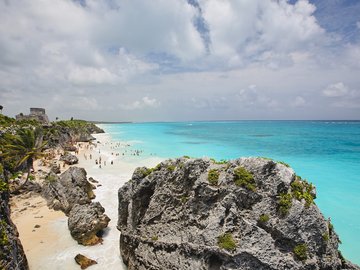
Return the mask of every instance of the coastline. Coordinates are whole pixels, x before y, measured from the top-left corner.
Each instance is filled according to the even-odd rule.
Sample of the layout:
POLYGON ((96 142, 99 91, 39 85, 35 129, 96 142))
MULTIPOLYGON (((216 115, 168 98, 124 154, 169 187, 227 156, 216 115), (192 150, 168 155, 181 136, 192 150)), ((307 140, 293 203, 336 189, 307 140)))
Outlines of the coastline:
MULTIPOLYGON (((89 246, 82 246, 72 239, 67 226, 67 218, 64 213, 47 208, 45 199, 38 195, 34 196, 28 195, 16 197, 12 200, 12 218, 19 231, 19 237, 24 247, 30 268, 39 270, 44 269, 80 269, 73 258, 79 253, 97 261, 98 265, 93 265, 91 269, 126 269, 121 258, 119 248, 119 239, 120 233, 117 229, 118 205, 117 193, 119 188, 130 179, 135 168, 141 166, 153 167, 163 160, 155 156, 148 158, 141 157, 128 159, 126 155, 121 154, 128 145, 127 143, 113 141, 108 133, 92 135, 96 138, 96 147, 86 143, 79 143, 78 164, 72 165, 86 169, 88 180, 91 176, 98 181, 97 187, 94 191, 96 197, 93 201, 99 201, 105 209, 105 213, 109 216, 111 220, 103 236, 104 241, 101 245, 89 246), (102 160, 101 169, 95 162, 100 156, 102 160), (33 228, 38 224, 40 228, 33 228)), ((66 171, 67 167, 61 168, 61 172, 66 171)), ((37 171, 40 166, 35 166, 37 171)))

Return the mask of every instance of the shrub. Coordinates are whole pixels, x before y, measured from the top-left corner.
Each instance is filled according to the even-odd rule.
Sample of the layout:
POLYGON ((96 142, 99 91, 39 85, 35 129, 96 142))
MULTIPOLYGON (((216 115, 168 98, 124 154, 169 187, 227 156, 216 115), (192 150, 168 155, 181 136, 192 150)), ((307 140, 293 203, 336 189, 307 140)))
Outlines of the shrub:
POLYGON ((279 211, 281 215, 285 215, 284 216, 288 214, 290 209, 292 205, 292 198, 291 194, 285 193, 281 194, 280 193, 279 202, 278 200, 279 211))
POLYGON ((8 245, 9 242, 8 239, 6 232, 6 228, 7 224, 6 225, 5 221, 1 220, 0 223, 0 245, 3 246, 8 245))
POLYGON ((8 184, 4 181, 1 179, 0 180, 0 192, 4 191, 8 191, 8 184))
POLYGON ((208 180, 210 184, 210 185, 214 186, 218 185, 219 174, 218 170, 214 169, 211 169, 208 173, 208 180))
POLYGON ((225 249, 229 251, 232 251, 236 249, 236 243, 231 233, 226 233, 224 234, 219 236, 218 239, 218 246, 223 249, 225 249))
POLYGON ((265 214, 262 214, 262 216, 261 214, 258 220, 258 221, 260 224, 264 224, 268 222, 270 218, 269 215, 265 214))
POLYGON ((190 156, 186 155, 184 155, 183 158, 188 159, 190 159, 190 156))
POLYGON ((302 261, 306 260, 307 258, 307 248, 306 244, 298 244, 300 245, 296 245, 293 250, 294 253, 296 258, 302 261))
POLYGON ((247 189, 255 192, 256 190, 256 186, 254 178, 252 174, 253 173, 248 172, 244 167, 237 167, 234 171, 235 176, 234 180, 236 185, 239 186, 244 187, 247 189))
POLYGON ((313 185, 308 183, 304 180, 301 180, 301 178, 297 176, 297 179, 291 183, 291 187, 292 193, 294 198, 300 201, 303 199, 304 199, 306 203, 305 204, 306 207, 310 207, 310 205, 314 203, 314 197, 311 193, 313 188, 313 185))

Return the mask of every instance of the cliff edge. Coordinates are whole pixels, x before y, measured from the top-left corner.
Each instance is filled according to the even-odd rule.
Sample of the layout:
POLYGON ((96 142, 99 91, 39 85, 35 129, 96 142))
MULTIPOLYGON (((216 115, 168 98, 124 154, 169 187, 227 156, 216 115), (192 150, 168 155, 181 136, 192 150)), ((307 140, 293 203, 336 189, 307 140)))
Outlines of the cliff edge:
POLYGON ((120 241, 120 249, 122 257, 129 270, 156 269, 360 269, 344 259, 338 249, 339 239, 330 221, 325 219, 313 201, 316 196, 315 187, 297 176, 294 171, 285 164, 262 158, 242 158, 227 162, 217 162, 207 159, 192 159, 183 157, 175 160, 168 160, 151 169, 145 167, 136 169, 131 180, 119 189, 119 213, 118 228, 121 232, 120 241))
POLYGON ((25 270, 29 269, 27 259, 24 252, 22 245, 19 239, 19 235, 17 229, 15 225, 10 218, 9 197, 8 185, 3 174, 3 168, 0 163, 0 269, 13 270, 25 270))

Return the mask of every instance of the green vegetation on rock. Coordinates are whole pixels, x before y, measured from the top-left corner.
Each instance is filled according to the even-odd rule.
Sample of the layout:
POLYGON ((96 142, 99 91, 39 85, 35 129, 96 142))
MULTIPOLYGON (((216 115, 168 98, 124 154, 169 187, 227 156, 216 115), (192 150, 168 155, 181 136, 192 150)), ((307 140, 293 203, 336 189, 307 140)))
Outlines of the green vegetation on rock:
POLYGON ((296 258, 302 261, 306 260, 307 258, 307 245, 305 244, 298 244, 300 245, 296 245, 293 250, 294 253, 296 258))
POLYGON ((234 180, 236 185, 239 186, 244 187, 247 189, 255 192, 256 190, 256 184, 254 179, 253 174, 248 171, 243 167, 236 167, 234 171, 234 180))
POLYGON ((322 236, 324 241, 326 242, 329 241, 330 237, 329 238, 329 233, 325 232, 322 236))
POLYGON ((224 234, 219 236, 218 239, 218 246, 223 249, 230 251, 232 251, 236 249, 236 243, 231 233, 226 233, 224 234))
POLYGON ((156 236, 152 236, 151 239, 153 241, 157 241, 158 240, 158 236, 154 235, 156 236))
POLYGON ((169 165, 168 164, 167 169, 172 172, 175 171, 176 167, 175 165, 169 165))
POLYGON ((278 161, 277 163, 281 164, 287 167, 290 167, 290 165, 282 161, 278 161))
POLYGON ((305 206, 308 207, 312 204, 314 203, 314 197, 311 192, 312 192, 313 188, 314 188, 312 184, 307 183, 305 180, 301 180, 301 177, 297 177, 295 181, 291 183, 291 188, 293 197, 298 200, 300 201, 303 199, 304 199, 306 203, 305 206))
POLYGON ((9 241, 6 233, 6 229, 7 223, 6 225, 5 221, 1 220, 0 223, 0 245, 3 246, 8 245, 9 241))
POLYGON ((227 164, 228 162, 228 160, 222 159, 219 161, 217 161, 213 158, 209 159, 214 163, 219 165, 223 164, 227 164))
POLYGON ((219 175, 220 175, 218 170, 215 169, 211 169, 208 173, 208 180, 210 184, 210 185, 214 186, 218 185, 218 183, 219 175))
POLYGON ((260 224, 264 224, 268 222, 270 218, 269 215, 265 214, 262 214, 262 216, 261 214, 258 220, 258 221, 260 224))
POLYGON ((279 208, 278 209, 280 213, 280 214, 284 216, 288 214, 290 209, 292 205, 292 195, 288 193, 282 193, 279 198, 278 203, 279 208))

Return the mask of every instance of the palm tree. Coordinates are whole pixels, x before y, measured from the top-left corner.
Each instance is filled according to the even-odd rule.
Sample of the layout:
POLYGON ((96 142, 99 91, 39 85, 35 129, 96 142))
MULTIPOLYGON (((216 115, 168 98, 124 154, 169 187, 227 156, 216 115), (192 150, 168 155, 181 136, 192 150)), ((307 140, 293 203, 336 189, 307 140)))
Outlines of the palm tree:
POLYGON ((16 191, 20 189, 28 182, 33 164, 34 160, 43 156, 42 151, 47 143, 48 142, 42 142, 43 137, 39 129, 34 130, 29 128, 30 129, 23 129, 19 130, 15 136, 8 137, 8 141, 4 144, 3 148, 3 152, 2 157, 9 159, 16 159, 16 165, 18 169, 21 165, 25 167, 27 171, 27 176, 25 181, 16 191))

